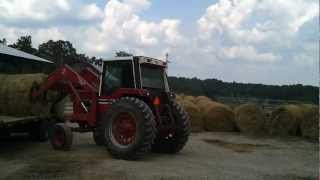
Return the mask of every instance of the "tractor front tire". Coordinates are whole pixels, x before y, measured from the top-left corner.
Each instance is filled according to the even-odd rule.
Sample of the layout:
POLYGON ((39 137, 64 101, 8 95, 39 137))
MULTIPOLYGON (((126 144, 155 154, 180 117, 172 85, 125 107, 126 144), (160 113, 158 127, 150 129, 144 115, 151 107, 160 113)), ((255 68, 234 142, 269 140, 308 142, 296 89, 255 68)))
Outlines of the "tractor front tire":
POLYGON ((50 137, 50 142, 52 146, 55 150, 68 151, 71 149, 73 138, 73 134, 71 128, 66 125, 63 123, 56 123, 52 129, 50 137))
POLYGON ((139 99, 132 97, 124 97, 113 103, 109 110, 104 114, 102 118, 99 122, 97 129, 98 133, 103 135, 104 142, 108 150, 113 157, 120 159, 135 160, 140 158, 151 150, 151 147, 155 138, 155 133, 156 129, 155 118, 150 107, 146 103, 139 99))
POLYGON ((165 136, 158 134, 154 144, 153 143, 152 150, 153 152, 164 153, 173 154, 177 153, 183 149, 187 142, 190 134, 190 130, 189 117, 186 111, 178 104, 174 101, 171 102, 172 114, 173 115, 175 122, 174 133, 169 135, 165 136))

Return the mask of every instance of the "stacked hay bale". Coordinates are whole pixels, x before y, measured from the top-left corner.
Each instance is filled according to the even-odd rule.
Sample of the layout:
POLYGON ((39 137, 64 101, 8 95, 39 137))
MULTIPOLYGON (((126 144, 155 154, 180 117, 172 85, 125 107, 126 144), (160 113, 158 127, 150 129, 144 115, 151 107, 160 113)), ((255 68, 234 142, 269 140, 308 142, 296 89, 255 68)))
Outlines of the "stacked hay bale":
POLYGON ((184 96, 183 98, 184 100, 189 101, 193 103, 195 103, 196 99, 194 96, 184 96))
POLYGON ((180 95, 176 95, 176 101, 179 102, 184 99, 183 98, 181 95, 180 95))
POLYGON ((195 103, 201 110, 202 111, 204 112, 207 107, 212 106, 216 104, 217 103, 208 98, 206 98, 199 96, 200 97, 196 97, 195 102, 195 103))
POLYGON ((195 103, 198 103, 206 101, 213 101, 211 99, 205 96, 199 96, 195 97, 195 103))
POLYGON ((47 114, 50 109, 47 104, 32 101, 31 98, 32 88, 33 88, 42 83, 47 79, 47 75, 43 74, 21 74, 19 75, 1 75, 0 78, 0 114, 8 115, 13 116, 23 116, 43 114, 47 114))
POLYGON ((206 131, 227 131, 225 132, 235 131, 234 114, 234 113, 231 108, 223 104, 215 102, 211 102, 202 107, 203 109, 203 117, 206 131))
POLYGON ((235 129, 234 118, 234 114, 232 110, 227 106, 220 103, 215 102, 208 98, 204 96, 200 96, 196 97, 192 96, 177 96, 176 100, 183 106, 188 113, 190 118, 191 128, 193 132, 198 132, 203 130, 210 131, 234 131, 235 129))
POLYGON ((179 101, 179 103, 187 112, 189 116, 190 122, 191 131, 194 132, 198 132, 203 131, 204 127, 204 124, 201 111, 200 110, 195 104, 190 101, 186 100, 181 100, 183 101, 179 101))
POLYGON ((264 125, 265 121, 265 115, 262 108, 259 106, 255 104, 243 104, 245 105, 241 105, 235 109, 235 121, 237 129, 241 132, 252 135, 261 135, 265 133, 264 125))
POLYGON ((271 113, 271 115, 270 119, 266 122, 266 127, 270 135, 275 135, 284 136, 293 135, 293 136, 298 134, 299 126, 299 125, 303 118, 303 113, 302 108, 296 105, 285 105, 278 108, 271 113))
POLYGON ((314 105, 301 105, 301 106, 303 113, 303 119, 301 120, 299 125, 301 133, 302 136, 314 140, 318 141, 319 139, 319 107, 314 105))

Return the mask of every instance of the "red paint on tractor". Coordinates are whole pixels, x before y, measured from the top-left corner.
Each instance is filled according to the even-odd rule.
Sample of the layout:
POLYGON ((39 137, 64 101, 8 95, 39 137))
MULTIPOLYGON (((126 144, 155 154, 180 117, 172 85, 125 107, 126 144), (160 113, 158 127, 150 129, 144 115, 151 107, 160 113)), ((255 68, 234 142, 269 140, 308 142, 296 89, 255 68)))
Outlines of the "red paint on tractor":
POLYGON ((120 112, 112 123, 112 135, 119 144, 124 145, 129 145, 133 143, 136 137, 136 133, 137 133, 136 129, 137 129, 136 121, 134 117, 134 116, 127 112, 120 112))

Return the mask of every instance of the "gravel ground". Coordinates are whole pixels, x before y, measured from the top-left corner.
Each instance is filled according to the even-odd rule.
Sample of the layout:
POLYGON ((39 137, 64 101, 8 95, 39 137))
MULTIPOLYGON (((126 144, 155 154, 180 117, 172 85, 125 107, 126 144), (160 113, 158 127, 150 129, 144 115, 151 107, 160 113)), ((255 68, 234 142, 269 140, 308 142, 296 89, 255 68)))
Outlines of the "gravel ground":
POLYGON ((188 143, 184 150, 180 153, 176 155, 155 154, 153 153, 138 161, 128 161, 112 159, 104 147, 96 146, 91 138, 92 134, 75 134, 73 151, 65 152, 54 151, 48 143, 39 143, 31 142, 24 138, 6 140, 0 138, 0 179, 13 180, 33 179, 66 180, 93 180, 97 179, 102 180, 116 179, 131 180, 142 180, 146 179, 159 180, 181 180, 234 179, 253 180, 260 179, 283 180, 283 179, 304 180, 314 180, 318 178, 319 162, 318 144, 306 141, 299 138, 256 138, 233 133, 201 133, 197 134, 192 134, 188 143))

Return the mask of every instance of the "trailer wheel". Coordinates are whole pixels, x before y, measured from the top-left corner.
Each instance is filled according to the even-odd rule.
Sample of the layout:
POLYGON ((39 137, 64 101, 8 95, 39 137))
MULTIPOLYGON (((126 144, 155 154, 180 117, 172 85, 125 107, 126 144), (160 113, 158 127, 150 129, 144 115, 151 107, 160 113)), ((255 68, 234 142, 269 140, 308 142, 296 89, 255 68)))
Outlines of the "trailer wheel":
POLYGON ((124 97, 119 100, 113 104, 107 112, 102 118, 99 122, 97 129, 100 134, 103 134, 104 141, 107 148, 112 156, 116 158, 122 159, 133 160, 141 158, 145 154, 151 150, 151 146, 154 140, 155 136, 155 120, 152 111, 146 103, 136 98, 130 97, 124 97))
POLYGON ((32 138, 33 139, 37 141, 43 142, 48 140, 49 136, 49 128, 50 124, 48 120, 41 120, 37 122, 32 126, 32 127, 29 133, 29 134, 32 138))
POLYGON ((58 123, 54 125, 54 126, 51 133, 50 142, 52 146, 55 150, 58 150, 67 151, 71 149, 73 138, 73 136, 71 128, 67 126, 63 123, 58 123))
POLYGON ((154 144, 153 143, 152 150, 153 152, 166 153, 172 154, 177 153, 183 149, 183 148, 186 144, 187 143, 190 132, 189 116, 188 115, 184 109, 178 104, 174 101, 172 101, 171 104, 172 112, 173 116, 175 119, 175 123, 174 132, 166 135, 165 136, 158 134, 154 144))

